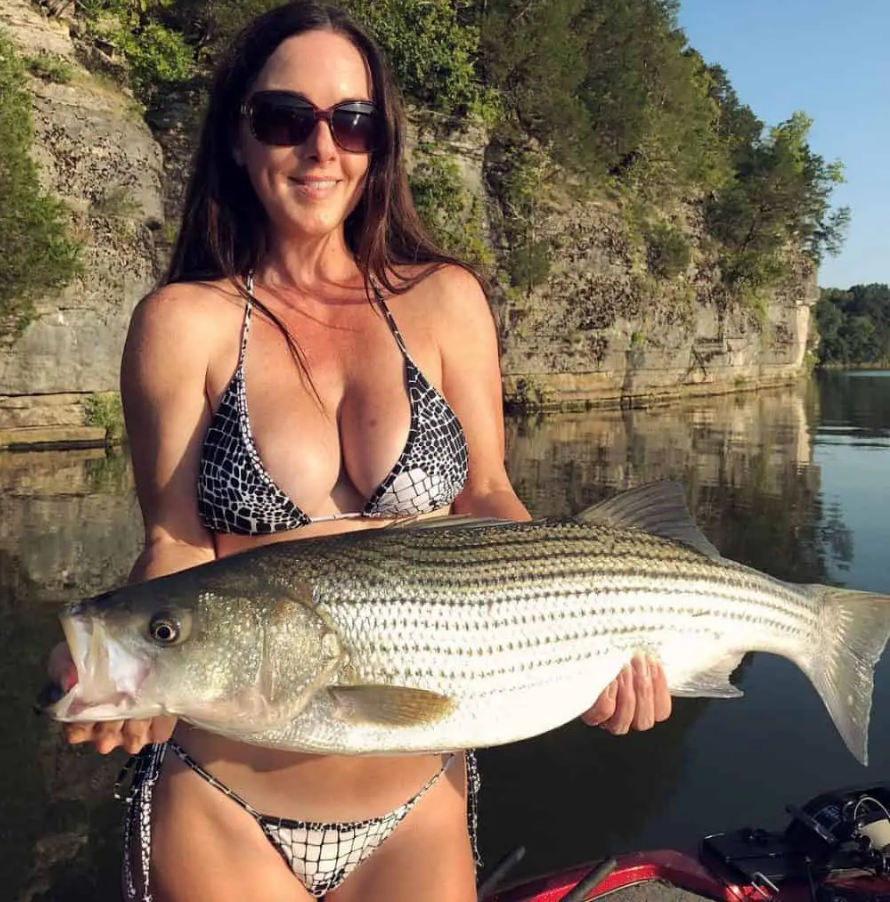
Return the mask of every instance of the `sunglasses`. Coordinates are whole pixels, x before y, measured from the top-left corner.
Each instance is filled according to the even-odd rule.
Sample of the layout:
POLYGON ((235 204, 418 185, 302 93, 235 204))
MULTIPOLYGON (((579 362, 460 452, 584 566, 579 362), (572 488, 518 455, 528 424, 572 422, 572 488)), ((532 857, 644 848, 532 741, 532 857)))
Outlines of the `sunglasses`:
POLYGON ((328 123, 334 141, 339 148, 350 153, 369 153, 379 148, 382 141, 382 117, 373 103, 366 101, 346 101, 325 109, 320 109, 300 95, 285 91, 262 91, 253 94, 242 107, 242 113, 247 116, 251 132, 255 139, 264 144, 276 146, 297 146, 307 142, 320 120, 328 123))

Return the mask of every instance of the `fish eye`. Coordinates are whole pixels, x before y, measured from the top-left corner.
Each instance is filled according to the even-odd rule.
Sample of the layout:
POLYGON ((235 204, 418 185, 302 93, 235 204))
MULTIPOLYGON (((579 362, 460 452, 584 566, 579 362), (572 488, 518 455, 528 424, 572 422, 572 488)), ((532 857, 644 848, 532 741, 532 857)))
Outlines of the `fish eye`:
POLYGON ((148 628, 149 635, 153 641, 162 646, 168 646, 175 645, 183 636, 182 626, 177 616, 167 610, 156 614, 150 620, 148 628))

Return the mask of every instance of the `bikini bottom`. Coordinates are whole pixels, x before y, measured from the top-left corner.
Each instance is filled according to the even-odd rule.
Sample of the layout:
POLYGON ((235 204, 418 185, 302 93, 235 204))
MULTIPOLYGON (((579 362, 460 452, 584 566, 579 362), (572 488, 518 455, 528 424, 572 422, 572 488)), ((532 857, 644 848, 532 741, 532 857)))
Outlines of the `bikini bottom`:
MULTIPOLYGON (((319 899, 338 886, 389 837, 407 815, 446 772, 454 758, 453 753, 448 756, 439 771, 413 796, 394 810, 382 816, 358 821, 325 823, 274 817, 260 813, 245 800, 206 771, 174 741, 147 746, 127 763, 118 782, 119 787, 127 771, 133 771, 133 779, 126 796, 127 806, 124 829, 124 886, 127 902, 151 902, 149 879, 151 851, 151 815, 152 793, 167 751, 171 751, 189 768, 236 803, 252 816, 266 837, 311 896, 319 899), (137 849, 134 841, 137 836, 142 893, 137 891, 132 859, 137 849)), ((480 782, 474 753, 467 751, 468 823, 474 857, 478 866, 476 798, 480 782)))

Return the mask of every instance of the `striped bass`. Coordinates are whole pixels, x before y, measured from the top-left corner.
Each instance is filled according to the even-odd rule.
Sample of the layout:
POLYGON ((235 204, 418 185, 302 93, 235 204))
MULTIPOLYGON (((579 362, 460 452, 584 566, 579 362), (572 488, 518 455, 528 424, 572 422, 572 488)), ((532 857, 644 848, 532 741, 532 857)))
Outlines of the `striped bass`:
POLYGON ((690 517, 678 484, 656 483, 617 496, 570 519, 520 523, 448 517, 401 526, 273 544, 74 603, 60 617, 78 676, 69 692, 44 699, 43 709, 62 722, 176 715, 196 726, 249 743, 310 753, 355 755, 433 752, 504 744, 552 730, 583 713, 637 652, 659 659, 672 695, 726 698, 742 695, 729 679, 744 654, 755 651, 778 654, 794 662, 812 681, 849 750, 865 764, 874 670, 890 635, 890 597, 870 593, 784 582, 720 556, 690 517))

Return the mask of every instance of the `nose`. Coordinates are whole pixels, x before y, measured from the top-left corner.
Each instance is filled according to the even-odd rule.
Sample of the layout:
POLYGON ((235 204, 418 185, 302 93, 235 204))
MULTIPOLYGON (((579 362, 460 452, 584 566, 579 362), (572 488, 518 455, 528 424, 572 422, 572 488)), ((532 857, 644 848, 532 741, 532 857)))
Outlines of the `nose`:
POLYGON ((320 161, 332 160, 337 154, 337 146, 333 138, 331 127, 329 123, 323 120, 317 120, 315 126, 306 143, 305 147, 311 157, 320 161))

